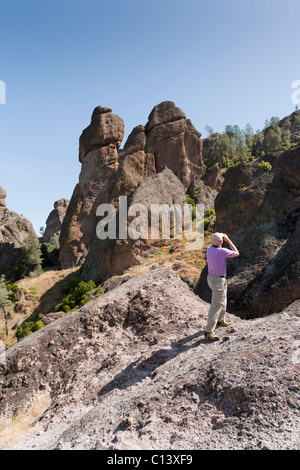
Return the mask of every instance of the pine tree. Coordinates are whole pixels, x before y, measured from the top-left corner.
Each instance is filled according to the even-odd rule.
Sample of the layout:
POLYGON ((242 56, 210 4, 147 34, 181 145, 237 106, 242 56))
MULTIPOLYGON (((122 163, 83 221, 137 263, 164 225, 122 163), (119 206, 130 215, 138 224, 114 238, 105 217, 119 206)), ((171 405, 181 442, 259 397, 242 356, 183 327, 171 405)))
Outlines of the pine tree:
POLYGON ((269 129, 266 135, 265 141, 266 147, 266 151, 271 152, 275 151, 280 149, 282 143, 281 136, 281 131, 279 127, 278 126, 274 126, 274 127, 269 129))

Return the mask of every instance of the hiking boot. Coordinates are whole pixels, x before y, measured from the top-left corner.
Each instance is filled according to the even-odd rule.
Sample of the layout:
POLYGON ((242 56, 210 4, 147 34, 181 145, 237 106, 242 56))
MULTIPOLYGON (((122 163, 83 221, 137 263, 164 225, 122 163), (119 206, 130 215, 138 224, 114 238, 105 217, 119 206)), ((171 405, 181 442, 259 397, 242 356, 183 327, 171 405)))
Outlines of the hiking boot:
POLYGON ((217 341, 219 340, 219 336, 218 338, 214 333, 209 333, 205 332, 205 339, 212 342, 217 341))
POLYGON ((232 323, 228 322, 222 321, 224 322, 217 322, 216 328, 226 327, 230 326, 230 324, 232 323))

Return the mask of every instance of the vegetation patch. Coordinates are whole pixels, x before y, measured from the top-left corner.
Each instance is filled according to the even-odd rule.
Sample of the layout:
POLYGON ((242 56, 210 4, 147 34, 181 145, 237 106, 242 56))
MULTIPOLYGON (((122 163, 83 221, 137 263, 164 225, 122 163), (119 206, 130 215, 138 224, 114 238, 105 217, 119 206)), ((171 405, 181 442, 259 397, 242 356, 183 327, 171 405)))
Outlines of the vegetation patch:
POLYGON ((270 163, 268 162, 266 162, 262 160, 262 161, 257 164, 257 165, 260 170, 260 171, 265 172, 270 172, 272 169, 272 167, 270 163))
MULTIPOLYGON (((93 280, 87 282, 83 281, 78 278, 75 278, 64 288, 63 293, 67 294, 61 302, 56 305, 55 310, 58 311, 62 311, 66 313, 70 312, 84 305, 90 301, 89 293, 94 290, 95 290, 97 286, 93 280)), ((96 295, 99 296, 102 294, 101 289, 97 290, 96 295)))
POLYGON ((18 341, 24 337, 34 332, 43 328, 44 328, 45 324, 40 320, 39 320, 35 322, 26 322, 22 325, 18 327, 16 334, 16 337, 18 341))

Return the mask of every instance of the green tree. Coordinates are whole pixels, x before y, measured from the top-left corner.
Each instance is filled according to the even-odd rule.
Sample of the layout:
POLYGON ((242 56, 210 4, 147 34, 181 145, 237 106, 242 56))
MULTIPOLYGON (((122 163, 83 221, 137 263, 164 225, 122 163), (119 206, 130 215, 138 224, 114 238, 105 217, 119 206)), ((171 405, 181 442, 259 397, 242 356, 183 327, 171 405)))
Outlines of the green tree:
POLYGON ((11 305, 10 294, 9 290, 7 287, 5 280, 5 276, 3 274, 0 279, 0 307, 2 311, 3 312, 5 325, 6 335, 8 335, 7 318, 7 310, 5 309, 11 305))
POLYGON ((226 167, 230 166, 229 165, 229 161, 232 157, 234 153, 234 144, 232 139, 228 133, 218 135, 217 144, 221 151, 222 155, 226 162, 226 167))
POLYGON ((265 139, 265 145, 266 151, 271 152, 275 151, 280 150, 281 144, 282 143, 281 136, 281 131, 279 127, 278 126, 274 126, 267 131, 265 139))
POLYGON ((27 238, 24 244, 22 249, 24 256, 22 264, 25 266, 25 275, 34 276, 40 275, 42 272, 42 258, 41 247, 38 238, 32 231, 27 238))
POLYGON ((279 121, 279 117, 275 116, 274 116, 272 117, 271 117, 270 121, 270 125, 274 125, 278 123, 279 121))
POLYGON ((281 136, 282 146, 285 148, 283 149, 287 149, 290 147, 291 141, 291 132, 289 128, 283 128, 281 132, 281 136))
POLYGON ((254 132, 252 126, 249 124, 247 124, 244 129, 243 134, 244 134, 245 142, 247 148, 251 154, 254 152, 254 132))
POLYGON ((225 132, 232 140, 234 137, 234 129, 232 125, 226 125, 225 128, 225 132))
POLYGON ((212 136, 214 132, 212 127, 208 125, 207 126, 206 124, 205 129, 209 136, 212 136))

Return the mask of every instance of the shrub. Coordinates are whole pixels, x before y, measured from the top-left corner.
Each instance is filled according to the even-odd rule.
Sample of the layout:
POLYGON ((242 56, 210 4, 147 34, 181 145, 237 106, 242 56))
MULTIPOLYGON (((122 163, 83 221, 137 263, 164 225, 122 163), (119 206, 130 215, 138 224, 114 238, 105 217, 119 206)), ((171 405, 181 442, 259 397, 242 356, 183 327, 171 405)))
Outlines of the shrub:
POLYGON ((86 282, 79 279, 75 278, 68 284, 67 288, 64 289, 64 293, 69 292, 64 299, 60 303, 56 305, 55 310, 58 311, 62 311, 66 313, 70 312, 76 309, 90 301, 89 293, 96 288, 96 283, 92 280, 86 282))
POLYGON ((7 281, 6 284, 6 286, 8 290, 9 296, 9 300, 12 301, 13 301, 14 298, 16 293, 18 290, 18 286, 12 282, 11 281, 7 281))
POLYGON ((31 287, 29 287, 29 291, 26 296, 27 299, 32 301, 36 300, 36 299, 38 295, 37 287, 33 286, 31 287))
POLYGON ((263 172, 270 172, 272 169, 272 167, 270 163, 268 162, 266 162, 262 160, 261 162, 257 164, 258 168, 263 172))
POLYGON ((44 328, 45 325, 44 324, 41 320, 36 321, 38 322, 26 322, 22 325, 18 327, 16 334, 17 340, 19 340, 24 337, 34 332, 43 328, 44 328))
POLYGON ((208 209, 206 209, 205 212, 205 217, 214 217, 215 215, 215 210, 212 208, 208 209))

